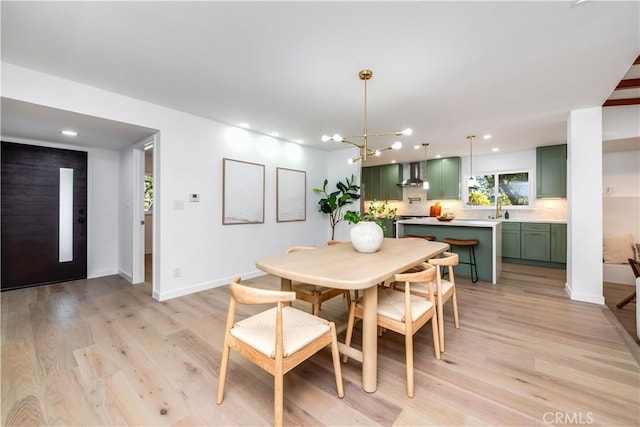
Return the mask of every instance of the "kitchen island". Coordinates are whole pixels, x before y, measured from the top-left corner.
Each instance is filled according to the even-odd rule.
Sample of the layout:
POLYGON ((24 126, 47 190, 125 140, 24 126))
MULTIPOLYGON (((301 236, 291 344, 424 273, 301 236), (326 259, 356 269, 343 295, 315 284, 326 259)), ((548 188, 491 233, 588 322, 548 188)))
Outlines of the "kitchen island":
MULTIPOLYGON (((435 236, 436 241, 441 241, 445 238, 466 239, 476 239, 480 242, 475 248, 475 253, 478 275, 481 280, 496 284, 502 269, 502 228, 501 221, 497 220, 454 219, 450 221, 440 221, 435 218, 418 218, 412 219, 400 220, 396 222, 396 235, 398 239, 406 235, 426 236, 430 235, 435 236)), ((459 254, 461 262, 469 262, 469 252, 467 248, 453 247, 452 251, 459 254)), ((454 268, 455 273, 468 278, 470 270, 468 264, 460 264, 454 268)))

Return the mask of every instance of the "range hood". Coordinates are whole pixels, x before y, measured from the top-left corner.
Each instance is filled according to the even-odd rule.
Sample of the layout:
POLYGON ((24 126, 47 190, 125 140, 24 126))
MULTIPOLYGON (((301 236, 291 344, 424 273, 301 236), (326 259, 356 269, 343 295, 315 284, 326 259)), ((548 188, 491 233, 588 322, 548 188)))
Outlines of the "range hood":
POLYGON ((413 162, 409 164, 409 169, 410 177, 402 181, 399 185, 403 187, 414 187, 423 185, 423 181, 420 177, 421 162, 413 162))

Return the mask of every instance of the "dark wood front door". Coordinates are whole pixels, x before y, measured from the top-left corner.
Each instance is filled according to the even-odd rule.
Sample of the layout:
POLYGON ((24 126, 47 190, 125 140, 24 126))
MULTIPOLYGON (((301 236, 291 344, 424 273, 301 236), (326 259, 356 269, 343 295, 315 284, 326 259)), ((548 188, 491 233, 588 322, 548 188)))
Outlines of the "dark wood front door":
POLYGON ((87 272, 86 214, 87 210, 87 152, 51 148, 21 144, 1 142, 1 192, 0 196, 1 214, 1 290, 5 290, 50 283, 86 278, 87 272), (61 191, 61 182, 63 190, 66 183, 72 190, 65 195, 61 191))

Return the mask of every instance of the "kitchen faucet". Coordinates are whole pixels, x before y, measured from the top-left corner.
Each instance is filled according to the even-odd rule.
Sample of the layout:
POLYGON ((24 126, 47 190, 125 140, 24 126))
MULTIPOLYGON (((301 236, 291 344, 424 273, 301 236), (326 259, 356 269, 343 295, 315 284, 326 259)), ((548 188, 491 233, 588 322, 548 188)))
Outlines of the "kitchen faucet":
POLYGON ((501 210, 501 205, 499 199, 499 197, 497 197, 496 200, 496 208, 495 219, 500 219, 498 218, 502 217, 501 210))

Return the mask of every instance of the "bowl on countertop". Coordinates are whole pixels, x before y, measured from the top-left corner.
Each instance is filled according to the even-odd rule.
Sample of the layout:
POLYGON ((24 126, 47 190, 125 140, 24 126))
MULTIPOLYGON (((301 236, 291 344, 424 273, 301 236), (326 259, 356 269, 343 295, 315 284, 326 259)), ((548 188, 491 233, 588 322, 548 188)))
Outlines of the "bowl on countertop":
POLYGON ((450 221, 454 219, 454 217, 445 217, 439 216, 435 218, 439 221, 450 221))

